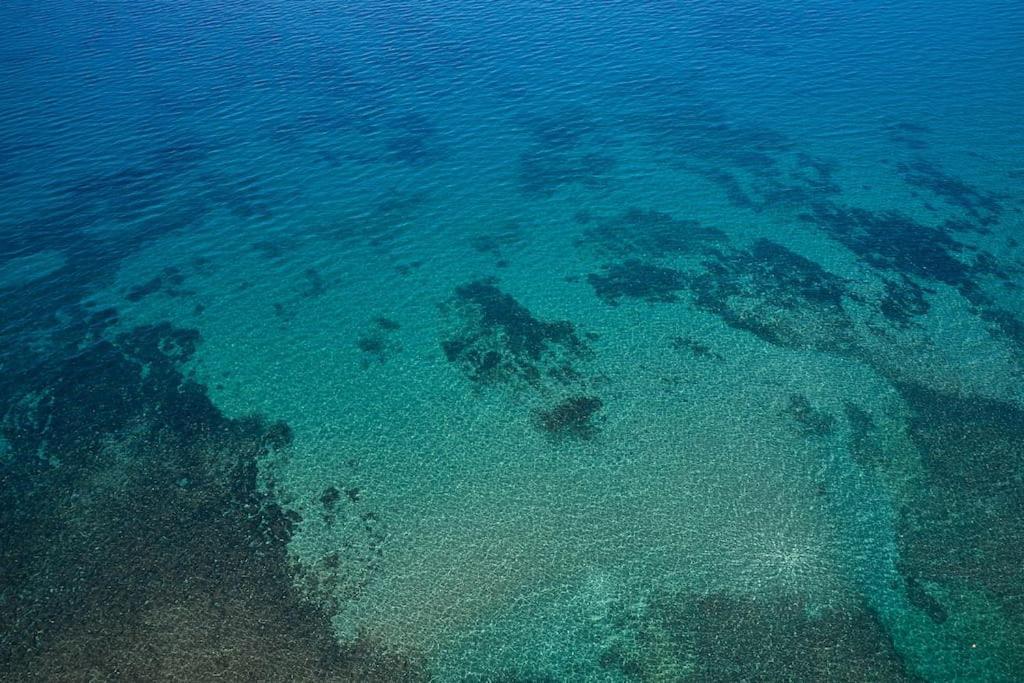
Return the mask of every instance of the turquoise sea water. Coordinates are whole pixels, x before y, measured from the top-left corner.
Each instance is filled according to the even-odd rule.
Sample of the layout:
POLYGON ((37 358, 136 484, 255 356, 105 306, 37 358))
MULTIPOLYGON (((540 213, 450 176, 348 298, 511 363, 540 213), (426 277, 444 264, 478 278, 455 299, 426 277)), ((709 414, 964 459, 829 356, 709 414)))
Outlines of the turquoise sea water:
POLYGON ((80 3, 12 1, 0 13, 0 345, 0 678, 7 680, 761 681, 1020 680, 1024 673, 1024 8, 1018 2, 366 3, 80 3))

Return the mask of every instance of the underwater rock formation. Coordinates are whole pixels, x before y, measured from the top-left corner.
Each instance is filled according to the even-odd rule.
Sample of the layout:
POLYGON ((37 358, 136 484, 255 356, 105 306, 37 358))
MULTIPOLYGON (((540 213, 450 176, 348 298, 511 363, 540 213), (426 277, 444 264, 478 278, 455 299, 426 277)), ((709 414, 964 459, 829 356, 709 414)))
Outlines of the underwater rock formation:
POLYGON ((596 414, 603 408, 603 401, 597 397, 589 396, 571 396, 551 408, 537 411, 535 416, 538 427, 553 439, 558 440, 569 438, 588 440, 594 438, 598 432, 598 427, 595 423, 596 414))
POLYGON ((440 306, 448 327, 441 344, 448 361, 459 366, 470 380, 479 384, 518 384, 536 385, 544 381, 568 384, 580 375, 572 364, 577 360, 589 356, 589 348, 577 335, 575 326, 570 321, 544 321, 536 318, 518 301, 498 288, 495 280, 490 278, 472 282, 456 288, 454 296, 440 306))
POLYGON ((605 187, 617 162, 615 158, 601 153, 577 153, 549 147, 530 148, 520 156, 518 166, 518 178, 520 187, 523 193, 529 196, 552 196, 565 185, 579 184, 589 188, 600 188, 605 187))
POLYGON ((793 394, 789 398, 784 412, 795 422, 802 434, 812 437, 820 437, 828 435, 833 429, 836 421, 834 416, 825 411, 815 408, 805 396, 798 394, 793 394))
POLYGON ((668 256, 701 253, 715 244, 727 241, 725 233, 715 228, 704 226, 699 221, 678 219, 663 212, 632 207, 618 216, 602 221, 584 231, 583 237, 576 242, 577 246, 595 249, 601 254, 620 258, 639 257, 658 259, 668 256))
POLYGON ((811 261, 774 242, 760 239, 749 249, 716 252, 704 262, 706 271, 689 279, 688 285, 695 307, 716 315, 732 327, 750 332, 770 343, 789 348, 806 348, 846 354, 854 348, 853 322, 843 305, 848 293, 843 280, 811 261))
POLYGON ((623 298, 640 300, 652 303, 670 303, 678 301, 677 293, 685 288, 685 282, 682 273, 674 269, 643 262, 635 259, 628 260, 603 266, 603 272, 588 274, 587 279, 598 297, 608 304, 615 305, 623 298))
POLYGON ((907 670, 877 614, 864 604, 838 607, 811 613, 799 598, 788 596, 750 596, 720 593, 674 593, 649 596, 642 611, 624 610, 614 616, 615 635, 606 639, 607 647, 600 660, 602 668, 619 673, 629 680, 768 681, 865 681, 870 680, 903 681, 919 680, 907 670))
POLYGON ((1024 621, 1024 598, 1019 589, 1024 581, 1024 547, 1008 539, 1024 538, 1024 522, 1019 512, 1024 506, 1024 410, 1013 404, 980 397, 943 393, 918 385, 904 383, 897 387, 911 411, 909 433, 920 454, 927 479, 914 488, 915 497, 904 506, 900 544, 903 569, 911 580, 935 582, 954 590, 962 583, 991 593, 1012 618, 1024 621))
POLYGON ((962 221, 955 224, 982 234, 990 232, 988 226, 997 221, 1004 210, 999 197, 993 193, 980 190, 961 179, 950 175, 937 165, 920 158, 910 162, 901 164, 896 169, 907 184, 913 187, 928 191, 948 204, 964 212, 974 222, 962 221))
POLYGON ((361 365, 363 369, 368 369, 373 362, 381 365, 385 363, 403 350, 402 344, 393 335, 401 328, 400 324, 388 318, 379 317, 373 320, 373 325, 356 340, 356 346, 363 354, 361 365))
POLYGON ((191 679, 282 680, 295 678, 391 680, 399 672, 417 673, 413 664, 376 650, 371 641, 343 650, 335 641, 327 614, 308 603, 296 588, 285 547, 298 516, 273 502, 273 482, 259 483, 258 461, 292 442, 289 426, 256 418, 227 418, 212 404, 203 386, 182 374, 181 365, 196 351, 198 333, 164 324, 136 328, 107 339, 101 334, 117 317, 112 313, 94 321, 43 357, 23 357, 0 381, 5 449, 0 466, 0 583, 6 588, 0 608, 0 668, 18 680, 80 680, 85 670, 95 677, 130 680, 191 679))

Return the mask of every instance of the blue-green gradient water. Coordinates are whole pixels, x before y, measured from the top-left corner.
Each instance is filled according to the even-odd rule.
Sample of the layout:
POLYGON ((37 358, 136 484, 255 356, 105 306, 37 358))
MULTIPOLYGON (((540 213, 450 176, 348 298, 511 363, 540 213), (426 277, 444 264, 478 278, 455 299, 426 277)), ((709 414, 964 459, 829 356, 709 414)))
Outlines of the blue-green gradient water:
POLYGON ((1020 2, 382 2, 73 2, 9 0, 0 5, 0 633, 2 680, 517 681, 1011 681, 1024 679, 1024 14, 1020 2))

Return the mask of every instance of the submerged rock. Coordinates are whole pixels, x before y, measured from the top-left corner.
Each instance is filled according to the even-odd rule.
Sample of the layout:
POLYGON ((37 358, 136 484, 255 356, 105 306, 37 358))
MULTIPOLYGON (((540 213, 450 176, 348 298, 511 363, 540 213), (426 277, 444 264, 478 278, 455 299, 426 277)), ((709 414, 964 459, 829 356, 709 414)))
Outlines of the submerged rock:
POLYGON ((636 299, 652 303, 672 303, 678 301, 678 293, 686 287, 683 273, 673 269, 643 262, 636 259, 629 259, 623 262, 603 266, 603 273, 592 273, 586 278, 599 298, 611 305, 617 305, 622 298, 636 299))
POLYGON ((535 385, 548 378, 562 384, 569 383, 578 376, 574 362, 589 355, 590 350, 577 334, 575 326, 570 321, 544 321, 537 318, 513 297, 498 288, 494 279, 483 279, 458 287, 455 296, 441 306, 448 328, 441 342, 442 349, 448 361, 460 367, 470 380, 479 384, 510 384, 523 383, 535 385))
POLYGON ((603 408, 603 401, 597 397, 589 396, 575 396, 568 398, 549 409, 537 411, 536 420, 539 428, 550 436, 557 439, 568 438, 587 440, 594 438, 597 434, 599 429, 595 422, 596 415, 603 408))

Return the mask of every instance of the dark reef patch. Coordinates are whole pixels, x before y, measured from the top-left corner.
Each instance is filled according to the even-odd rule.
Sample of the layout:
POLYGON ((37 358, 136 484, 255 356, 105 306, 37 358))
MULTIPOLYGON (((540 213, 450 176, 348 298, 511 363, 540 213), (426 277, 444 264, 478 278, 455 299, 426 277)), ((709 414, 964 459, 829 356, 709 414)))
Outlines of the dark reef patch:
POLYGON ((887 127, 886 131, 888 139, 892 142, 914 151, 926 150, 930 145, 926 137, 933 132, 926 126, 911 122, 899 122, 887 127))
MULTIPOLYGON (((896 385, 911 412, 908 431, 921 457, 925 475, 902 510, 901 531, 898 537, 901 556, 900 569, 908 581, 939 584, 956 593, 965 585, 988 592, 1007 613, 1017 619, 1024 617, 1024 546, 1017 541, 1024 537, 1024 449, 1024 411, 1017 405, 980 397, 942 393, 917 384, 896 385)), ((1024 637, 1020 637, 1018 651, 1024 653, 1024 637)))
POLYGON ((525 117, 524 124, 538 146, 545 149, 567 150, 576 147, 582 140, 596 132, 598 128, 596 121, 585 109, 578 107, 567 107, 553 114, 543 113, 535 116, 525 117))
POLYGON ((9 359, 0 382, 3 439, 8 446, 0 463, 0 584, 5 587, 0 609, 0 668, 18 680, 80 680, 84 671, 101 680, 210 680, 365 679, 390 680, 413 665, 363 643, 343 651, 334 639, 327 614, 308 603, 296 589, 285 547, 298 516, 274 503, 272 481, 261 486, 257 473, 259 459, 290 444, 290 428, 255 418, 227 418, 212 404, 203 386, 181 374, 181 364, 192 356, 199 341, 197 332, 165 324, 140 327, 108 339, 100 335, 116 316, 108 314, 67 331, 45 355, 9 359))
POLYGON ((285 258, 289 252, 293 251, 300 245, 294 240, 277 238, 273 240, 268 239, 264 240, 259 240, 251 244, 251 248, 263 257, 269 260, 277 260, 285 258))
POLYGON ((990 332, 1000 336, 1014 344, 1020 353, 1024 353, 1024 321, 1014 313, 991 305, 986 305, 983 299, 981 304, 975 307, 976 314, 988 325, 990 332))
POLYGON ((129 301, 136 302, 150 295, 159 291, 163 286, 163 281, 161 277, 157 276, 146 282, 130 289, 126 295, 126 297, 129 301))
POLYGON ((789 397, 784 413, 792 419, 802 434, 809 437, 823 437, 831 433, 835 425, 835 417, 829 413, 814 407, 806 396, 794 394, 789 397))
POLYGON ((401 263, 395 266, 395 270, 403 277, 407 277, 415 271, 420 269, 425 263, 421 260, 415 260, 408 263, 401 263))
POLYGON ((879 312, 888 320, 899 327, 906 327, 910 325, 915 317, 927 314, 931 307, 924 295, 930 291, 920 286, 912 278, 900 273, 897 279, 886 278, 884 282, 884 293, 878 305, 879 312))
POLYGON ((715 105, 693 100, 692 93, 684 99, 672 102, 656 109, 646 119, 646 129, 655 145, 681 169, 699 176, 720 188, 730 203, 736 207, 758 212, 780 207, 801 205, 837 194, 841 191, 833 179, 835 165, 798 150, 796 144, 783 134, 763 126, 734 120, 715 105))
MULTIPOLYGON (((63 265, 52 273, 12 290, 6 290, 0 300, 0 356, 5 355, 5 346, 17 345, 19 335, 53 329, 65 319, 79 315, 80 303, 89 293, 113 280, 122 262, 156 240, 197 225, 215 210, 260 212, 268 200, 256 178, 244 178, 202 170, 212 148, 192 141, 184 141, 152 150, 135 162, 113 171, 89 175, 55 189, 53 203, 25 220, 6 218, 0 226, 0 254, 29 255, 37 251, 58 251, 64 259, 63 265)), ((171 283, 171 289, 181 295, 190 294, 171 283)), ((167 289, 168 278, 162 278, 160 289, 167 289)), ((147 286, 155 291, 156 282, 148 282, 147 286)))
POLYGON ((844 297, 848 296, 843 279, 831 274, 816 263, 776 243, 761 238, 746 250, 715 251, 704 261, 706 271, 687 280, 696 307, 719 316, 729 326, 750 332, 770 343, 789 348, 803 348, 849 354, 854 349, 853 324, 843 305, 844 297))
POLYGON ((887 680, 912 680, 877 614, 865 605, 858 611, 827 610, 816 616, 808 616, 805 607, 795 600, 744 599, 722 595, 701 597, 691 608, 693 616, 702 627, 697 628, 696 648, 699 680, 887 680))
POLYGON ((296 315, 296 311, 294 309, 282 302, 274 302, 272 305, 275 317, 284 325, 285 325, 295 319, 296 315))
POLYGON ((899 326, 906 327, 914 317, 926 313, 929 306, 924 294, 929 292, 922 283, 941 283, 955 288, 971 306, 974 313, 987 324, 990 332, 1014 345, 1017 353, 1024 353, 1024 323, 1017 315, 1000 307, 982 286, 986 279, 995 278, 1012 287, 1015 276, 991 254, 957 240, 952 236, 965 231, 963 220, 948 220, 936 226, 926 225, 893 211, 874 212, 827 203, 816 205, 810 213, 801 214, 801 219, 818 226, 873 268, 898 274, 898 280, 886 279, 886 291, 878 306, 882 315, 899 326))
POLYGON ((373 320, 373 325, 356 340, 356 345, 363 355, 361 365, 363 369, 369 368, 372 363, 383 364, 404 350, 402 345, 393 335, 400 329, 400 325, 395 321, 382 317, 378 317, 373 320))
POLYGON ((622 262, 604 265, 602 272, 589 274, 587 279, 598 297, 607 304, 617 305, 622 298, 641 300, 652 303, 670 303, 678 301, 678 292, 685 288, 685 281, 682 273, 674 269, 648 263, 635 259, 628 259, 622 262))
POLYGON ((594 438, 600 430, 595 422, 596 416, 603 406, 603 402, 597 397, 580 395, 567 398, 551 408, 537 411, 535 415, 537 427, 553 439, 560 440, 568 438, 582 440, 589 440, 594 438))
POLYGON ((326 293, 328 287, 322 276, 316 268, 308 268, 303 271, 304 284, 299 294, 303 298, 317 298, 326 293))
POLYGON ((877 426, 871 414, 859 406, 849 401, 845 401, 843 413, 846 419, 849 430, 849 450, 853 458, 858 464, 869 468, 877 465, 886 459, 886 454, 877 444, 877 426))
POLYGON ((731 172, 715 165, 689 168, 720 187, 732 205, 759 213, 785 207, 800 207, 840 193, 841 189, 833 180, 836 165, 813 157, 803 152, 781 156, 772 163, 749 165, 741 171, 731 172))
POLYGON ((716 352, 709 346, 691 337, 685 336, 674 336, 669 341, 670 347, 677 351, 686 352, 696 358, 720 361, 726 360, 722 355, 716 352))
MULTIPOLYGON (((423 191, 406 191, 395 188, 390 188, 382 192, 372 205, 325 223, 315 228, 316 232, 325 239, 343 242, 357 242, 377 248, 385 249, 414 224, 424 206, 430 200, 430 193, 423 191)), ((407 267, 411 269, 419 266, 417 262, 407 267)))
POLYGON ((185 281, 185 277, 177 267, 166 267, 160 274, 140 285, 135 286, 127 292, 126 297, 130 302, 137 302, 150 295, 161 292, 170 297, 180 297, 193 295, 193 291, 180 289, 185 281))
POLYGON ((384 349, 384 343, 382 339, 378 337, 361 337, 357 342, 357 346, 362 352, 378 355, 382 353, 384 349))
POLYGON ((930 594, 925 586, 913 575, 912 571, 904 567, 899 570, 904 577, 904 587, 908 600, 913 607, 924 612, 934 623, 941 624, 947 620, 949 615, 947 610, 942 606, 941 602, 930 594))
POLYGON ((918 679, 907 669, 878 615, 866 604, 845 609, 825 609, 812 614, 799 598, 784 596, 747 596, 712 593, 654 595, 643 612, 623 611, 615 617, 620 636, 612 640, 599 660, 603 668, 620 672, 631 680, 657 680, 671 673, 668 680, 729 681, 902 681, 918 679))
POLYGON ((359 487, 346 485, 343 490, 333 485, 326 488, 319 498, 324 524, 331 529, 332 549, 312 562, 299 567, 296 578, 306 598, 317 603, 322 610, 330 614, 342 613, 348 604, 363 597, 366 589, 378 573, 383 556, 386 531, 381 517, 368 506, 359 487))
POLYGON ((603 254, 620 257, 639 256, 650 258, 661 258, 672 255, 699 253, 709 245, 725 241, 727 237, 722 231, 701 225, 698 221, 676 219, 669 214, 654 210, 645 210, 634 207, 629 209, 619 216, 603 221, 585 231, 582 239, 577 241, 577 245, 592 248, 603 254))
POLYGON ((442 158, 443 154, 437 141, 439 129, 428 116, 418 113, 406 113, 393 118, 388 125, 389 134, 385 144, 385 158, 415 167, 425 166, 442 158))
POLYGON ((381 331, 392 332, 401 329, 401 325, 397 322, 391 319, 384 317, 378 317, 373 320, 373 322, 381 331))
POLYGON ((492 232, 478 234, 471 237, 469 241, 471 247, 477 252, 490 255, 501 261, 506 257, 507 251, 519 245, 523 239, 523 231, 520 225, 514 221, 510 221, 492 232))
POLYGON ((579 376, 573 362, 590 354, 589 348, 578 336, 574 325, 568 321, 545 321, 535 318, 531 312, 510 295, 500 290, 495 279, 487 278, 457 287, 453 297, 440 306, 447 325, 441 345, 448 361, 459 366, 472 381, 482 384, 514 383, 538 384, 546 377, 562 384, 570 383, 579 376))
POLYGON ((562 109, 524 117, 523 123, 532 139, 518 158, 518 182, 523 193, 530 196, 551 196, 564 186, 575 184, 595 190, 607 186, 617 159, 600 151, 609 146, 597 137, 599 126, 583 108, 569 107, 562 109))
POLYGON ((585 209, 581 209, 574 213, 573 220, 577 223, 582 225, 590 222, 593 220, 593 216, 590 211, 585 209))
POLYGON ((537 146, 528 149, 521 154, 518 163, 518 179, 521 190, 528 196, 550 196, 566 185, 578 184, 591 189, 598 189, 608 186, 610 175, 617 163, 614 157, 595 152, 581 153, 554 148, 537 146))
POLYGON ((982 233, 990 232, 986 226, 996 222, 1003 211, 1000 197, 992 193, 979 190, 965 181, 947 173, 937 165, 919 158, 914 161, 898 165, 897 170, 908 185, 928 192, 941 199, 951 206, 961 210, 976 222, 961 221, 960 226, 982 233))
POLYGON ((804 221, 815 224, 873 267, 915 277, 927 281, 940 282, 957 288, 962 292, 971 292, 977 287, 973 279, 974 270, 963 257, 969 249, 966 245, 953 239, 945 226, 934 227, 917 222, 902 214, 894 211, 873 212, 857 208, 847 208, 832 204, 817 204, 811 212, 800 215, 804 221))
POLYGON ((1007 486, 1020 482, 1024 476, 1024 411, 1014 404, 981 397, 939 393, 920 385, 904 384, 898 387, 911 409, 910 433, 922 456, 925 467, 933 484, 947 488, 960 488, 969 495, 999 493, 1007 486))
POLYGON ((330 486, 324 490, 324 491, 320 498, 320 500, 326 512, 329 513, 333 512, 335 506, 341 497, 341 492, 334 486, 330 486))
POLYGON ((794 149, 795 145, 783 134, 765 127, 733 120, 719 107, 705 102, 693 101, 691 92, 685 99, 676 99, 653 111, 645 120, 648 130, 662 148, 677 156, 748 170, 759 170, 774 166, 778 157, 794 149))

